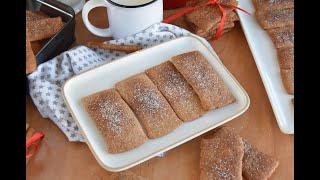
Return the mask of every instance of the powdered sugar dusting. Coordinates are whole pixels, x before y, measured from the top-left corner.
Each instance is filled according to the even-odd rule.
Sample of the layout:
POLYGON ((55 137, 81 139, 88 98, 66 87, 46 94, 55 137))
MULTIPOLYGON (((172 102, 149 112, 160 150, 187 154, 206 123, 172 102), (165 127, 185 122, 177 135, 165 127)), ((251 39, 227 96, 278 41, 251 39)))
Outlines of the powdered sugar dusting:
POLYGON ((232 158, 233 157, 229 157, 231 158, 221 159, 216 163, 214 163, 212 167, 212 171, 216 173, 219 177, 220 178, 226 180, 230 180, 235 178, 235 176, 231 171, 230 164, 231 166, 234 161, 232 158))
POLYGON ((116 102, 112 102, 108 100, 104 100, 106 101, 102 101, 99 103, 100 113, 103 118, 106 119, 106 123, 109 128, 110 129, 117 134, 121 133, 122 130, 121 125, 121 120, 122 122, 125 118, 123 110, 120 107, 119 109, 119 104, 116 102))
POLYGON ((202 169, 201 174, 207 179, 235 180, 242 177, 242 169, 241 169, 243 153, 243 145, 240 136, 239 136, 228 129, 223 128, 214 133, 214 137, 210 139, 203 139, 201 143, 201 147, 200 166, 202 169))
POLYGON ((286 28, 282 30, 278 30, 272 31, 272 36, 273 36, 275 40, 275 44, 280 44, 289 42, 293 44, 294 40, 294 32, 288 28, 286 28))
POLYGON ((244 175, 245 175, 247 179, 266 179, 270 176, 277 166, 278 164, 277 160, 276 160, 270 156, 259 151, 244 139, 243 138, 244 148, 243 167, 244 175))
POLYGON ((165 75, 166 80, 167 80, 164 86, 164 90, 166 94, 171 95, 169 96, 173 98, 177 98, 181 99, 190 97, 192 94, 190 90, 188 92, 188 87, 186 83, 182 80, 182 76, 176 72, 172 70, 168 70, 170 71, 165 71, 166 74, 165 75))
POLYGON ((163 106, 163 105, 159 96, 155 89, 147 88, 143 86, 142 85, 141 83, 137 83, 134 85, 133 96, 135 102, 136 100, 136 104, 139 104, 138 110, 141 112, 146 112, 153 115, 159 111, 163 106))
POLYGON ((294 12, 293 9, 282 9, 274 11, 268 12, 270 11, 266 12, 266 21, 271 24, 275 23, 279 21, 280 22, 286 21, 293 20, 294 16, 294 12))
POLYGON ((199 88, 204 89, 210 87, 212 87, 214 83, 217 79, 217 77, 210 77, 210 76, 207 72, 206 68, 203 63, 198 63, 196 62, 201 62, 201 60, 199 56, 195 55, 185 55, 187 56, 182 56, 183 58, 181 61, 181 65, 187 70, 185 71, 191 72, 193 72, 189 74, 190 76, 190 80, 192 80, 199 88), (188 62, 189 63, 184 63, 184 62, 188 62))
POLYGON ((293 47, 289 47, 287 48, 283 48, 277 49, 278 53, 279 59, 280 68, 285 69, 289 69, 293 68, 294 64, 294 49, 293 47))

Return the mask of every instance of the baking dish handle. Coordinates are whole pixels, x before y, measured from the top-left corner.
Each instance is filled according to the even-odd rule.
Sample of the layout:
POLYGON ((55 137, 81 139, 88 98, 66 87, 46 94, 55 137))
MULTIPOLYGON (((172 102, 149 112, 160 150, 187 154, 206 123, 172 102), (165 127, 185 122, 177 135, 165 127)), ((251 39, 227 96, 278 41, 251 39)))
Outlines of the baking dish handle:
POLYGON ((112 36, 112 34, 110 28, 104 28, 106 29, 98 28, 96 27, 91 24, 88 18, 88 15, 91 10, 97 7, 106 7, 107 9, 107 5, 105 1, 103 0, 89 0, 84 6, 82 10, 82 18, 85 25, 90 32, 98 36, 104 37, 108 37, 112 36))

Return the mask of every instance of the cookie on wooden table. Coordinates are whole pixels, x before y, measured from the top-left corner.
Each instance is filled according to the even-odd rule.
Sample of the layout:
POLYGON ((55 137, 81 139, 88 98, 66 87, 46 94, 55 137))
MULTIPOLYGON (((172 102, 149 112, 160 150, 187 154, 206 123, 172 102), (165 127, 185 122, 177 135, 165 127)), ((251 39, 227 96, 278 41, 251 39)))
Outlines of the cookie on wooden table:
POLYGON ((294 94, 294 69, 281 69, 280 72, 281 70, 281 75, 283 84, 286 90, 289 94, 294 94))
POLYGON ((294 45, 294 27, 292 26, 286 26, 286 27, 270 29, 269 28, 268 32, 272 40, 276 47, 276 48, 280 48, 293 47, 294 45))
POLYGON ((29 21, 33 21, 43 19, 48 18, 50 17, 40 11, 32 11, 26 10, 26 19, 27 23, 29 21))
POLYGON ((242 160, 244 153, 244 148, 242 140, 240 136, 227 128, 223 127, 218 130, 214 133, 212 138, 208 139, 202 139, 200 147, 200 180, 219 180, 223 179, 234 180, 242 180, 242 160))
POLYGON ((201 105, 199 97, 195 93, 192 88, 178 71, 171 62, 168 61, 161 64, 146 70, 146 73, 153 82, 168 101, 173 109, 181 120, 186 121, 190 121, 196 119, 205 113, 201 105))
POLYGON ((284 47, 286 48, 281 48, 277 49, 277 52, 279 64, 281 69, 293 69, 294 67, 294 48, 292 47, 284 47))
POLYGON ((265 180, 269 178, 273 173, 278 166, 279 162, 274 158, 260 151, 251 145, 247 140, 243 139, 244 149, 244 153, 242 167, 243 176, 248 180, 265 180))
POLYGON ((36 60, 35 56, 30 43, 28 36, 26 38, 26 74, 28 74, 34 71, 36 68, 37 67, 36 60))
POLYGON ((56 33, 60 31, 64 24, 62 21, 61 17, 56 17, 54 18, 48 18, 31 21, 28 21, 26 25, 26 27, 30 41, 35 41, 49 38, 56 34, 56 33))
POLYGON ((205 110, 209 110, 219 108, 227 105, 235 101, 235 99, 228 88, 219 76, 215 71, 212 66, 202 54, 198 51, 192 51, 172 57, 171 61, 177 69, 183 76, 192 87, 196 93, 199 97, 202 105, 205 110))
POLYGON ((116 83, 115 87, 122 97, 128 104, 146 130, 149 138, 156 138, 167 134, 177 128, 182 122, 177 116, 165 98, 145 73, 141 73, 116 83))
POLYGON ((256 17, 260 25, 265 29, 270 29, 280 27, 289 26, 289 25, 293 26, 294 24, 294 9, 281 9, 273 10, 269 9, 265 11, 255 11, 256 17))
POLYGON ((90 117, 94 120, 100 132, 103 136, 109 153, 118 153, 130 150, 135 148, 144 143, 148 139, 141 126, 134 114, 129 107, 121 97, 118 92, 114 89, 110 89, 108 90, 102 91, 86 97, 81 100, 83 104, 90 117))

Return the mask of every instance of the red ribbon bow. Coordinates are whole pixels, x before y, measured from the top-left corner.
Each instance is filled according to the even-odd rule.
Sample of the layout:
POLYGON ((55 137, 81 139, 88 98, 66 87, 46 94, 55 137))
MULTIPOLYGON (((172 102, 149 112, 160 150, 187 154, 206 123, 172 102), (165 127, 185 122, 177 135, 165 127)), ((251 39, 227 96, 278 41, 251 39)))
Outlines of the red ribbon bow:
POLYGON ((32 137, 29 138, 26 142, 26 156, 27 160, 29 158, 38 150, 39 146, 39 145, 35 143, 43 139, 44 138, 44 134, 42 132, 38 132, 34 134, 33 133, 32 137), (29 153, 29 148, 33 145, 35 145, 35 149, 34 153, 29 153))
POLYGON ((249 15, 250 15, 250 13, 243 9, 237 6, 231 4, 227 4, 218 2, 218 0, 209 0, 204 4, 192 7, 188 7, 183 9, 172 15, 168 17, 163 20, 164 23, 169 23, 180 17, 201 7, 211 5, 217 5, 222 15, 221 20, 217 29, 216 33, 214 37, 214 40, 217 40, 221 35, 223 31, 226 19, 226 11, 224 8, 224 7, 228 7, 232 9, 233 10, 238 9, 249 15))

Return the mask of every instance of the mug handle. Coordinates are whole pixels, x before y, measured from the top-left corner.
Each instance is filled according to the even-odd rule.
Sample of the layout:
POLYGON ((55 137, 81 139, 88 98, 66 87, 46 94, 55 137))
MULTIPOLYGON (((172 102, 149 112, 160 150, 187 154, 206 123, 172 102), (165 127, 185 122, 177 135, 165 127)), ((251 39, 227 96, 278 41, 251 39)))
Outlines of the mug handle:
POLYGON ((110 28, 104 28, 106 29, 98 28, 96 27, 91 24, 88 18, 88 15, 90 11, 94 8, 99 7, 105 7, 107 8, 106 2, 103 0, 89 0, 84 6, 82 10, 82 18, 85 25, 88 30, 92 33, 98 36, 104 37, 108 37, 112 36, 112 34, 110 28))

